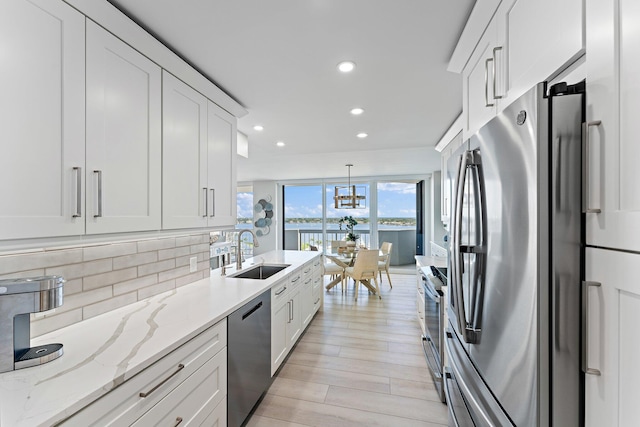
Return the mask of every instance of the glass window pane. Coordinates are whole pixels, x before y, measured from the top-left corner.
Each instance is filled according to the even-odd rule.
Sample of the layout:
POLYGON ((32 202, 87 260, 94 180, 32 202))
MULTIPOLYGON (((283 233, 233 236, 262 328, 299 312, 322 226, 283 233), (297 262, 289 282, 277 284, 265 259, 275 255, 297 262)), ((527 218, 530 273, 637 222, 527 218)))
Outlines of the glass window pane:
POLYGON ((322 185, 288 185, 284 187, 284 249, 289 250, 307 250, 314 249, 321 250, 323 245, 322 220, 322 185))

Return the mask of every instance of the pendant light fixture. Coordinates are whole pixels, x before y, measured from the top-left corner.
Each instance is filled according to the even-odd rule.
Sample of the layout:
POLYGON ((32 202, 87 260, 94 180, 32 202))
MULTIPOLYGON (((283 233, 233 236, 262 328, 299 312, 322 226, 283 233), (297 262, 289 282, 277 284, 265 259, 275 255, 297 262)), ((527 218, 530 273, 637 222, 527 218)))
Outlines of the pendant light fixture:
POLYGON ((350 180, 350 169, 354 164, 345 164, 348 168, 348 186, 335 186, 334 195, 335 209, 349 209, 366 208, 366 198, 363 194, 364 192, 364 186, 351 185, 350 180), (357 194, 359 189, 362 194, 357 194))

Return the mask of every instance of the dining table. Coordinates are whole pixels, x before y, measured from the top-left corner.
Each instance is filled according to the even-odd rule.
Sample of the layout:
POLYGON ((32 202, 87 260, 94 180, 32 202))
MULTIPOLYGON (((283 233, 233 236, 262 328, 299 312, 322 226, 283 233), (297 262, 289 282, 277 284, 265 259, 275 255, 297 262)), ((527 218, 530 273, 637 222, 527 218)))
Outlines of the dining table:
MULTIPOLYGON (((353 267, 359 251, 357 247, 356 249, 352 250, 340 250, 337 252, 326 252, 324 255, 342 268, 353 267)), ((374 294, 377 292, 375 287, 371 284, 369 280, 364 279, 360 281, 368 290, 374 294)), ((329 290, 341 282, 341 277, 337 277, 332 281, 326 285, 326 290, 329 290)))

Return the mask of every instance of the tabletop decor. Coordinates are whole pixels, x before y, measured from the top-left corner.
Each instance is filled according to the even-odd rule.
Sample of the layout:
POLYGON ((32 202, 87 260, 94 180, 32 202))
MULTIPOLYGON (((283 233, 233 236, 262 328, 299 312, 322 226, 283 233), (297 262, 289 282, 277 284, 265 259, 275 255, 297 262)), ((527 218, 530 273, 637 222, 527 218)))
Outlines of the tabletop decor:
POLYGON ((361 236, 354 233, 354 228, 358 223, 356 219, 351 216, 345 216, 340 218, 338 222, 340 230, 343 230, 343 225, 347 232, 345 238, 347 245, 355 247, 356 240, 361 236))

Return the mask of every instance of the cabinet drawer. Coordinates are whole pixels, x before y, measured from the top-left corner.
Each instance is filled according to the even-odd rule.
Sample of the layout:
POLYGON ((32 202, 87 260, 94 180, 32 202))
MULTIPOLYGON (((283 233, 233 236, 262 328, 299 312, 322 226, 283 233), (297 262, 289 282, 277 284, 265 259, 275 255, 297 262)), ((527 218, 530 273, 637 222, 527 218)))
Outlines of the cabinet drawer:
POLYGON ((223 427, 227 426, 227 397, 225 396, 222 400, 206 418, 201 425, 209 427, 223 427))
POLYGON ((224 348, 191 375, 133 424, 134 427, 144 427, 152 425, 157 426, 161 425, 172 426, 177 425, 179 421, 181 426, 195 426, 208 425, 203 422, 213 411, 226 395, 227 391, 227 349, 224 348))
POLYGON ((66 426, 113 426, 130 425, 152 408, 164 397, 226 346, 227 338, 227 321, 224 319, 142 371, 90 405, 85 408, 60 424, 66 426), (147 397, 141 397, 140 393, 147 393, 147 397))

